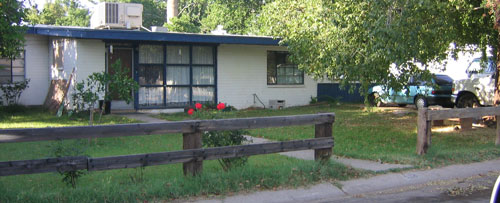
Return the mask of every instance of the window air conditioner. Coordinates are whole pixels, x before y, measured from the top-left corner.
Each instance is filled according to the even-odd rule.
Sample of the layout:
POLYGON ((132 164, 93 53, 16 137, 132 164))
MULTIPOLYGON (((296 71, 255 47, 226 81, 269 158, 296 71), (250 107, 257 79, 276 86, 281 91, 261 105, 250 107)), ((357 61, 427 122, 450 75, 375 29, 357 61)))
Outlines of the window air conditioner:
POLYGON ((91 28, 96 29, 139 29, 142 25, 142 18, 143 6, 142 4, 126 3, 116 3, 102 2, 95 6, 91 19, 91 28))

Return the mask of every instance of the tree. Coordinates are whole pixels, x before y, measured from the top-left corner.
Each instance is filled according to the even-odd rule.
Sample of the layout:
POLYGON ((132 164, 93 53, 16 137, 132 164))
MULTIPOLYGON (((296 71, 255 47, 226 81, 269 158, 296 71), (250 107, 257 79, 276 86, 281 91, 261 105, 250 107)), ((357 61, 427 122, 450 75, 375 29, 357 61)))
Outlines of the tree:
MULTIPOLYGON (((171 24, 166 24, 170 31, 189 32, 202 32, 207 33, 214 29, 219 25, 223 25, 225 30, 233 34, 244 34, 255 33, 256 20, 264 3, 260 0, 251 0, 247 1, 233 0, 179 0, 179 16, 173 19, 171 24)), ((272 2, 268 0, 267 2, 272 2)))
POLYGON ((282 38, 281 43, 287 45, 292 55, 292 60, 299 64, 299 67, 309 74, 317 78, 326 77, 330 79, 340 80, 343 85, 358 81, 362 84, 361 93, 366 90, 372 82, 387 84, 392 87, 398 89, 405 85, 411 75, 418 74, 429 75, 429 71, 418 68, 433 62, 445 59, 451 42, 456 44, 452 51, 453 53, 470 44, 477 44, 483 51, 490 45, 496 52, 498 45, 498 33, 493 27, 491 14, 481 1, 462 0, 446 1, 422 0, 418 1, 396 0, 380 0, 376 1, 358 0, 301 0, 295 1, 278 0, 265 6, 260 16, 261 33, 282 38))
POLYGON ((22 26, 22 22, 25 16, 25 9, 23 6, 22 2, 18 2, 17 0, 2 0, 0 3, 0 57, 14 58, 22 52, 24 44, 24 35, 27 27, 22 26))
POLYGON ((219 25, 223 25, 224 29, 230 33, 235 34, 248 34, 256 24, 257 15, 260 11, 263 4, 262 1, 258 0, 243 1, 237 0, 215 0, 209 4, 206 12, 207 16, 201 20, 201 30, 204 32, 208 32, 215 29, 219 25))
POLYGON ((197 33, 201 32, 201 20, 206 17, 206 9, 208 5, 211 0, 179 0, 178 5, 178 9, 179 11, 178 16, 171 19, 170 23, 165 22, 164 26, 167 27, 170 31, 183 32, 197 33))
POLYGON ((47 2, 44 7, 40 12, 35 4, 27 13, 27 20, 32 24, 63 25, 64 26, 77 26, 88 27, 90 22, 90 17, 88 9, 83 8, 77 1, 73 0, 55 0, 55 2, 47 2))
POLYGON ((196 25, 190 17, 189 15, 183 15, 179 17, 173 17, 170 21, 170 23, 165 23, 164 26, 168 28, 169 31, 181 32, 194 33, 198 33, 201 31, 200 27, 196 25))
MULTIPOLYGON (((495 97, 494 102, 496 106, 500 105, 500 51, 499 49, 500 45, 498 45, 496 51, 496 56, 497 60, 496 65, 497 65, 496 72, 495 85, 496 83, 495 92, 495 97)), ((494 15, 494 27, 496 32, 500 34, 500 2, 499 0, 495 0, 493 3, 492 0, 488 0, 487 4, 488 4, 489 8, 493 11, 494 15)), ((496 39, 498 40, 500 37, 497 33, 497 35, 496 39)), ((497 43, 497 44, 500 43, 500 39, 497 43)))

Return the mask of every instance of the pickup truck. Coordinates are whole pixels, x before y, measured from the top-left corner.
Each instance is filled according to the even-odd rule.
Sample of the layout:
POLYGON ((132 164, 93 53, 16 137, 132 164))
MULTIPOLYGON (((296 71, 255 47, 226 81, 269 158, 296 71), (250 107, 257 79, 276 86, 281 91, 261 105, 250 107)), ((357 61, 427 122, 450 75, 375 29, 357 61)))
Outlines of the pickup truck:
POLYGON ((452 88, 452 102, 459 108, 475 107, 484 106, 489 106, 493 105, 495 85, 495 62, 491 59, 486 62, 481 62, 481 58, 475 58, 469 65, 466 71, 469 77, 465 79, 459 80, 454 81, 452 88))

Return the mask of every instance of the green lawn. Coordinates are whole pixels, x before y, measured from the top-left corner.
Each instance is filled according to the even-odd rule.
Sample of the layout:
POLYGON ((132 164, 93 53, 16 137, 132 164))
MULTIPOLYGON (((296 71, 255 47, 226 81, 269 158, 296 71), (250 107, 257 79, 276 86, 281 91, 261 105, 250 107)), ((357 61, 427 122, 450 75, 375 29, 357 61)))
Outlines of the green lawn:
MULTIPOLYGON (((0 128, 33 128, 54 127, 73 126, 77 126, 88 125, 89 118, 89 114, 83 114, 73 115, 70 117, 66 114, 60 117, 53 116, 56 115, 41 108, 35 107, 25 108, 21 108, 17 112, 13 113, 9 113, 7 107, 0 107, 0 128)), ((111 115, 104 115, 99 123, 99 114, 95 112, 95 119, 94 124, 97 125, 112 124, 131 123, 138 122, 138 121, 119 116, 111 115)))
MULTIPOLYGON (((416 156, 416 111, 411 108, 379 108, 365 109, 363 104, 346 104, 333 106, 326 104, 318 104, 318 105, 289 108, 282 110, 271 110, 267 109, 255 110, 246 110, 222 113, 222 118, 270 116, 306 114, 313 114, 323 112, 335 112, 336 120, 333 126, 333 134, 335 141, 334 154, 338 156, 381 161, 385 162, 411 164, 417 167, 435 167, 458 163, 466 163, 497 158, 500 157, 500 147, 494 146, 495 136, 495 130, 491 128, 479 128, 466 132, 453 131, 449 132, 433 132, 432 145, 426 156, 416 156), (411 110, 409 114, 396 114, 392 112, 396 110, 411 110)), ((314 126, 293 126, 279 128, 257 129, 250 131, 251 135, 279 141, 287 140, 313 138, 314 126)), ((157 117, 168 120, 177 120, 192 119, 193 117, 183 113, 176 114, 162 114, 157 117)))
MULTIPOLYGON (((250 191, 264 189, 275 189, 307 185, 321 181, 328 181, 335 185, 336 181, 364 176, 371 173, 355 170, 332 161, 323 166, 313 162, 273 154, 250 157, 247 166, 224 172, 217 161, 205 161, 203 174, 198 177, 183 177, 181 164, 147 167, 143 169, 123 169, 106 171, 90 172, 80 178, 76 188, 67 187, 58 173, 51 173, 0 177, 0 202, 109 202, 161 201, 196 196, 226 195, 241 191, 250 191)), ((412 164, 418 167, 435 167, 457 163, 465 163, 497 158, 500 156, 500 148, 494 146, 495 129, 481 128, 466 132, 433 132, 432 146, 426 156, 415 155, 416 130, 416 114, 413 110, 410 114, 394 114, 390 108, 376 108, 367 110, 360 104, 347 104, 339 106, 321 105, 288 108, 283 110, 248 110, 225 112, 219 116, 226 118, 310 114, 321 112, 336 112, 336 120, 332 129, 335 140, 334 154, 340 156, 381 161, 386 162, 412 164)), ((180 150, 182 145, 182 137, 179 133, 178 134, 156 135, 94 139, 0 144, 0 161, 44 158, 53 156, 56 149, 71 155, 77 151, 88 156, 98 157, 180 150)), ((85 116, 68 118, 67 116, 57 118, 45 111, 34 108, 20 114, 11 114, 0 112, 1 128, 86 125, 88 121, 85 116)), ((295 126, 289 127, 250 130, 250 135, 275 140, 287 140, 312 138, 314 134, 313 126, 295 126)), ((117 116, 105 116, 100 124, 127 123, 135 121, 117 116)), ((157 116, 167 120, 182 120, 194 118, 183 113, 167 115, 157 116)))
MULTIPOLYGON (((320 165, 313 161, 300 160, 275 154, 251 156, 246 166, 224 172, 217 161, 205 161, 203 173, 200 177, 185 177, 182 173, 182 164, 175 164, 134 169, 124 169, 92 172, 88 172, 78 180, 78 186, 74 189, 62 182, 62 176, 56 173, 49 173, 0 177, 0 202, 104 202, 108 201, 115 202, 160 201, 195 196, 208 196, 226 194, 243 191, 286 188, 306 185, 321 181, 328 181, 334 183, 339 180, 345 180, 350 178, 364 176, 366 172, 359 171, 334 162, 329 162, 325 165, 320 165)), ((91 139, 0 144, 0 161, 31 159, 37 159, 54 156, 55 151, 62 151, 66 154, 76 154, 97 157, 180 150, 182 146, 182 134, 168 134, 166 135, 156 135, 91 139)), ((45 111, 34 108, 20 114, 12 115, 4 112, 0 114, 2 128, 84 125, 88 122, 84 116, 71 118, 65 117, 57 118, 45 111)), ((104 116, 102 124, 121 123, 128 123, 135 121, 115 116, 104 116)))

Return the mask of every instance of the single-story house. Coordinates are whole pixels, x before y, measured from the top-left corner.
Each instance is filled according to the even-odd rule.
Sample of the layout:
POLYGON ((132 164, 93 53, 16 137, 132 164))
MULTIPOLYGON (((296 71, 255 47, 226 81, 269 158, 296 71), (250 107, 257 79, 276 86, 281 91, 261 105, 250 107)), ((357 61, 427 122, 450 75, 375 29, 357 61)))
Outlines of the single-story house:
POLYGON ((316 97, 318 83, 298 69, 296 65, 290 63, 287 58, 287 48, 279 45, 277 40, 270 37, 230 35, 148 32, 131 30, 108 30, 72 27, 38 25, 29 27, 26 36, 24 54, 13 61, 1 60, 11 69, 3 69, 0 73, 0 83, 30 79, 29 88, 24 91, 19 102, 25 105, 42 105, 48 94, 51 81, 55 80, 68 79, 74 67, 76 81, 81 81, 94 72, 106 71, 119 58, 140 86, 139 90, 134 93, 134 102, 130 104, 113 100, 112 109, 168 109, 184 107, 197 102, 224 102, 239 109, 254 106, 267 107, 276 100, 284 100, 286 107, 308 104, 312 97, 316 97))

